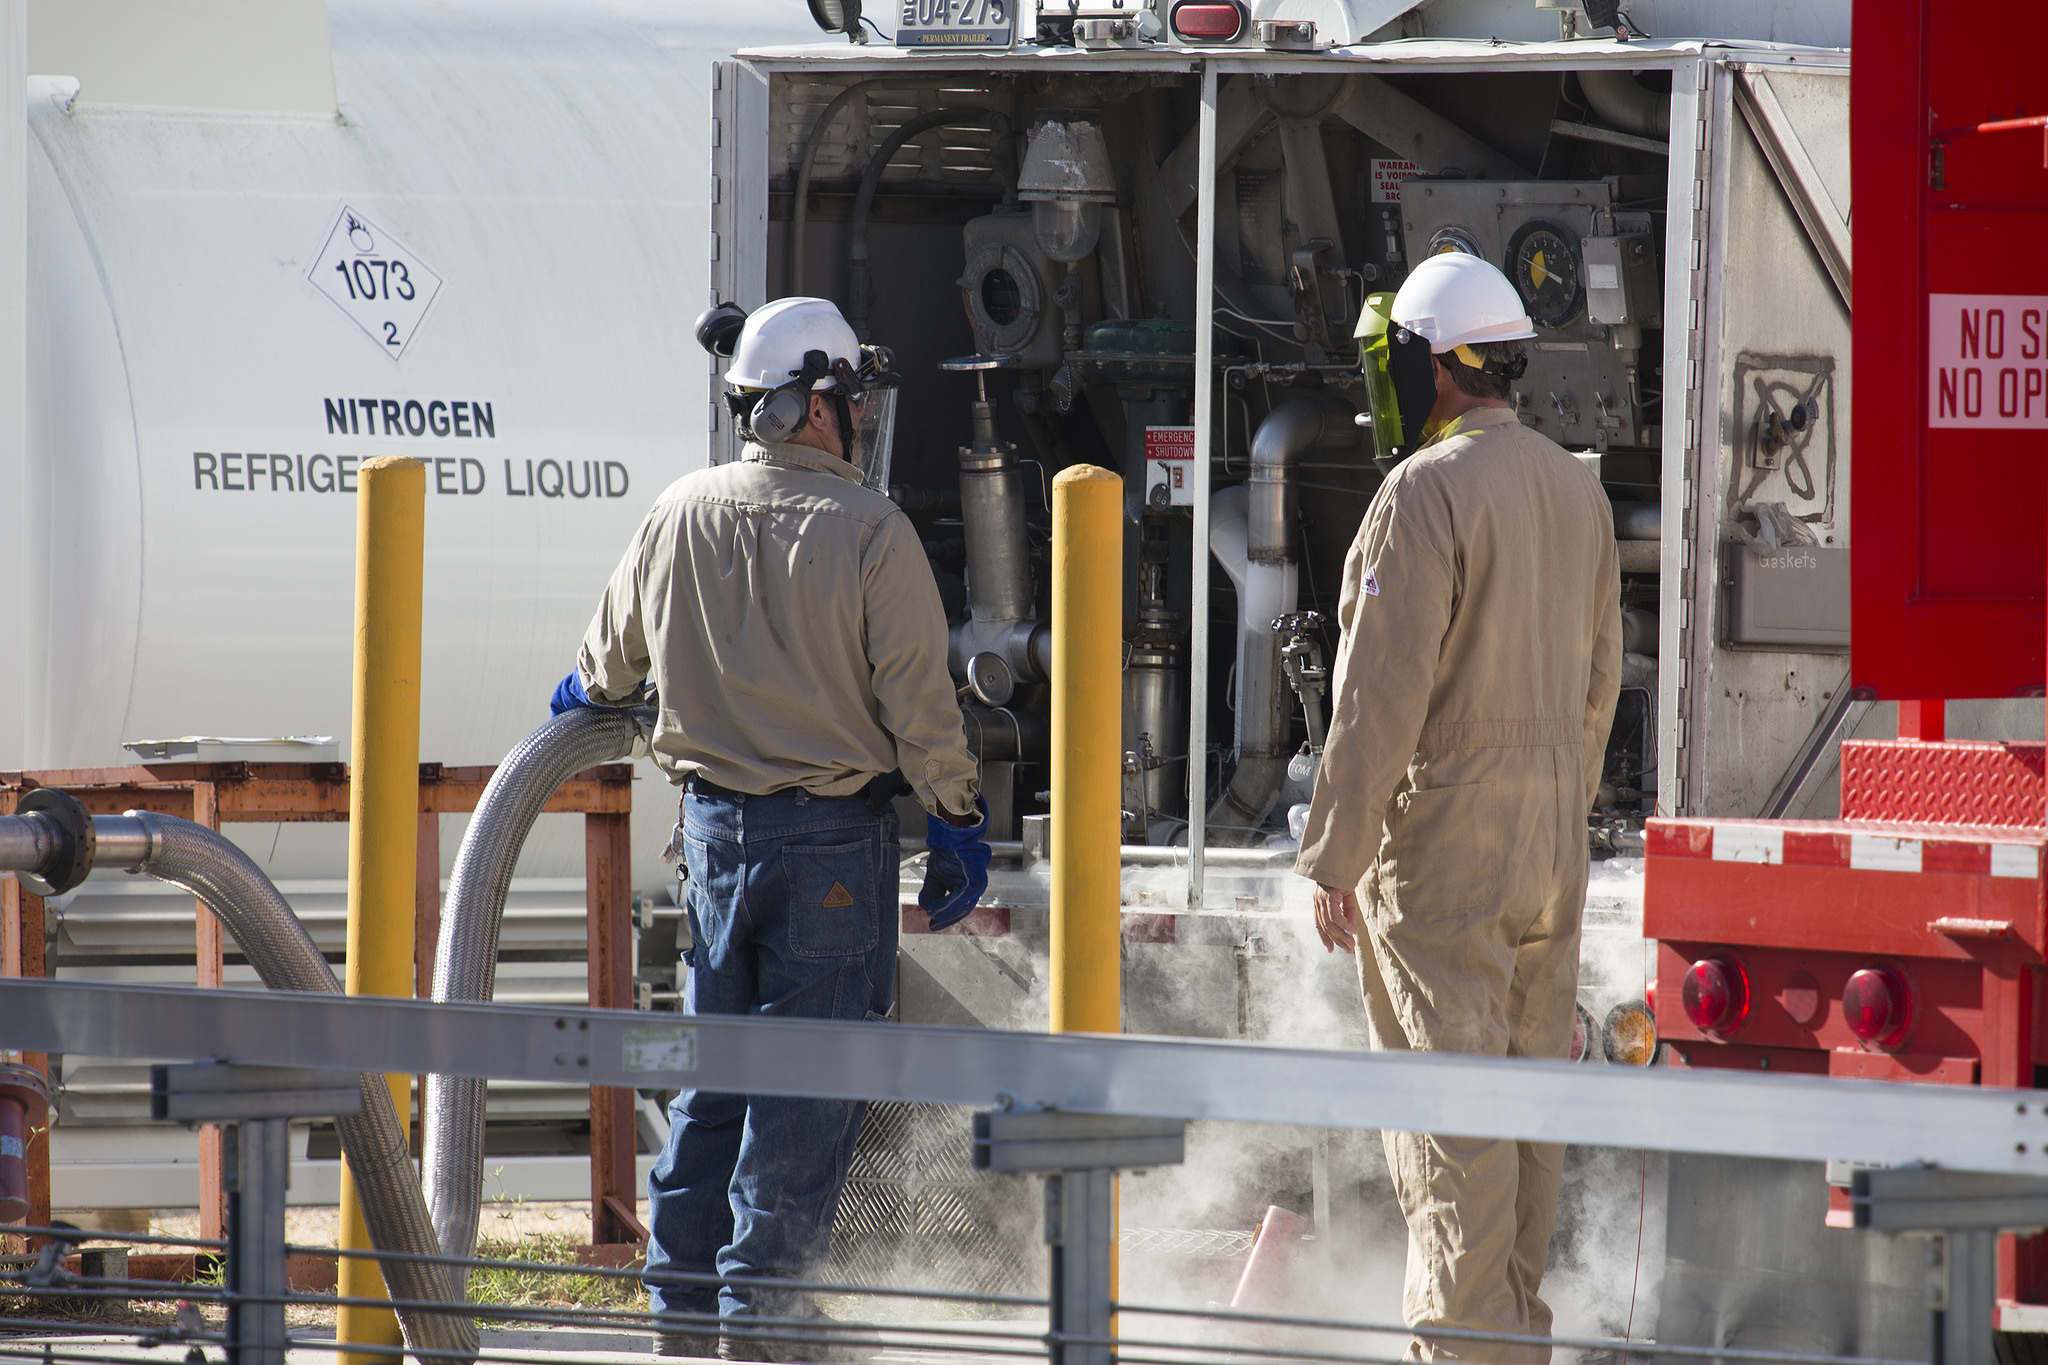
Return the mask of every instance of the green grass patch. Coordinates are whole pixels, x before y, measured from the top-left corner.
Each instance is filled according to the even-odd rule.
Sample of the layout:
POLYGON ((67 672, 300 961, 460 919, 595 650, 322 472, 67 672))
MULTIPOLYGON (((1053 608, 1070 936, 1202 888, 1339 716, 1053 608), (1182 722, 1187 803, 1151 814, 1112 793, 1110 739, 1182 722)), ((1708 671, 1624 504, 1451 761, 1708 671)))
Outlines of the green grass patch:
MULTIPOLYGON (((636 1279, 560 1271, 476 1267, 470 1272, 469 1299, 481 1310, 500 1307, 643 1311, 646 1307, 645 1291, 636 1279)), ((509 1238, 480 1238, 476 1255, 480 1260, 574 1263, 577 1243, 566 1233, 535 1232, 509 1238)), ((480 1310, 479 1323, 503 1322, 480 1310)))

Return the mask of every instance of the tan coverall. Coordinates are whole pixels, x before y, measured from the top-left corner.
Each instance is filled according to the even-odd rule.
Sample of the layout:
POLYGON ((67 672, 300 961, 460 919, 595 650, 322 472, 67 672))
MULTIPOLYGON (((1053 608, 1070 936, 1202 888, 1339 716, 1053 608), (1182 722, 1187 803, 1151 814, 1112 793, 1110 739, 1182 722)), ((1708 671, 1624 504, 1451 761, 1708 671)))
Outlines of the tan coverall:
MULTIPOLYGON (((1331 725, 1296 869, 1321 884, 1357 890, 1360 912, 1357 956, 1370 1040, 1373 1047, 1565 1058, 1572 1041, 1581 920, 1588 870, 1586 827, 1617 697, 1621 658, 1617 557, 1610 506, 1594 475, 1503 407, 1472 409, 1395 470, 1374 498, 1345 563, 1331 725)), ((1382 1142, 1410 1235, 1403 1310, 1408 1323, 1547 1335, 1552 1314, 1538 1293, 1555 1218, 1562 1146, 1387 1131, 1382 1142)), ((1434 1338, 1419 1330, 1409 1360, 1548 1361, 1549 1349, 1434 1338)))
POLYGON ((762 794, 800 787, 820 796, 853 796, 875 775, 899 769, 927 811, 974 811, 978 769, 966 743, 947 663, 947 621, 926 556, 910 520, 884 495, 863 486, 857 466, 806 445, 748 445, 739 461, 686 475, 658 496, 612 576, 581 648, 577 667, 593 702, 623 702, 650 676, 661 701, 653 757, 673 783, 696 775, 734 791, 762 794))

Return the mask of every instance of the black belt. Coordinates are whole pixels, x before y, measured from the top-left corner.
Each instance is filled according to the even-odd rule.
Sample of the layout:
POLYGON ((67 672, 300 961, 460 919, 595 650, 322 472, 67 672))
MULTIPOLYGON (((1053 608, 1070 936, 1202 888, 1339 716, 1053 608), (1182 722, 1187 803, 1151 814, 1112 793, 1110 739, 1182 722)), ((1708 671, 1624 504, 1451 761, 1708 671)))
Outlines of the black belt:
MULTIPOLYGON (((895 797, 908 793, 912 790, 899 770, 873 777, 861 791, 842 797, 822 797, 815 793, 807 793, 815 799, 863 799, 871 812, 877 816, 889 809, 895 797)), ((785 795, 798 789, 786 789, 772 793, 744 793, 713 782, 699 774, 693 774, 684 780, 685 789, 695 795, 733 798, 764 795, 785 795)))

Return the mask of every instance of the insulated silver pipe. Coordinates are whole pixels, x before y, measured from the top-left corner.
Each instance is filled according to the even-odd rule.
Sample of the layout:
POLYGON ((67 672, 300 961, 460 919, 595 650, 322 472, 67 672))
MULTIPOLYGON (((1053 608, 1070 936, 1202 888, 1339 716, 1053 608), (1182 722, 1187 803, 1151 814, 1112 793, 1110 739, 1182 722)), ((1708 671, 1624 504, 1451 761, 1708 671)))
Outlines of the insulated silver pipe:
POLYGON ((0 816, 0 871, 34 872, 48 865, 59 856, 64 837, 56 821, 46 815, 32 814, 0 816))
POLYGON ((153 851, 153 837, 150 824, 137 813, 121 816, 94 816, 96 843, 95 865, 105 867, 116 867, 125 870, 137 870, 153 851))
POLYGON ((1361 446, 1366 432, 1356 424, 1358 409, 1335 394, 1321 391, 1295 395, 1276 406, 1259 425, 1252 441, 1248 515, 1248 556, 1253 563, 1293 562, 1298 545, 1298 498, 1293 472, 1302 455, 1312 449, 1355 449, 1361 446))
MULTIPOLYGON (((434 1001, 488 1002, 493 996, 501 924, 514 866, 535 821, 563 781, 585 768, 631 756, 637 738, 653 729, 653 712, 597 707, 575 709, 553 718, 522 741, 496 769, 472 817, 455 862, 443 914, 432 993, 434 1001)), ((486 1085, 479 1078, 429 1075, 423 1107, 422 1183, 442 1249, 449 1256, 473 1256, 477 1235, 484 1153, 486 1085)), ((457 1298, 466 1293, 466 1271, 455 1269, 457 1298)))
MULTIPOLYGON (((247 855, 217 832, 177 817, 133 811, 118 819, 96 818, 98 864, 146 873, 194 894, 219 918, 269 989, 338 995, 344 992, 324 957, 282 895, 247 855)), ((406 1135, 382 1074, 364 1073, 358 1078, 363 1101, 361 1114, 337 1117, 336 1125, 374 1247, 383 1251, 432 1256, 441 1253, 412 1164, 406 1135)), ((408 1348, 474 1356, 480 1347, 476 1326, 468 1314, 399 1307, 395 1309, 408 1348)), ((408 1260, 379 1262, 390 1297, 399 1301, 449 1302, 462 1298, 448 1266, 408 1260)))
MULTIPOLYGON (((1247 557, 1250 565, 1291 566, 1297 559, 1299 517, 1295 468, 1303 454, 1312 449, 1354 449, 1362 445, 1365 431, 1356 424, 1357 408, 1332 392, 1300 393, 1275 406, 1253 435, 1247 514, 1247 557)), ((1238 765, 1229 786, 1208 812, 1211 841, 1219 845, 1248 843, 1264 823, 1286 773, 1285 735, 1293 701, 1280 664, 1280 641, 1267 621, 1247 622, 1241 632, 1238 665, 1238 765)))

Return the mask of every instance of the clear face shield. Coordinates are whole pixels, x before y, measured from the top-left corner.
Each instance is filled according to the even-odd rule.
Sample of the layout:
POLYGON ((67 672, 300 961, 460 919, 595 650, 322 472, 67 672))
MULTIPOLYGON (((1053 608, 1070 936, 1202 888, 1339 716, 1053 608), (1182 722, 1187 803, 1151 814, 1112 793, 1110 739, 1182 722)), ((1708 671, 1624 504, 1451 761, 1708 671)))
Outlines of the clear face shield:
POLYGON ((857 450, 855 457, 862 471, 862 481, 867 487, 886 494, 890 478, 894 430, 901 377, 892 370, 893 357, 886 348, 867 345, 862 347, 862 361, 859 372, 862 395, 856 423, 857 450))

